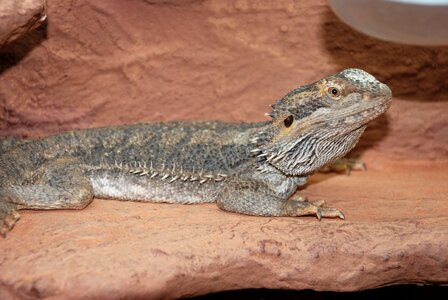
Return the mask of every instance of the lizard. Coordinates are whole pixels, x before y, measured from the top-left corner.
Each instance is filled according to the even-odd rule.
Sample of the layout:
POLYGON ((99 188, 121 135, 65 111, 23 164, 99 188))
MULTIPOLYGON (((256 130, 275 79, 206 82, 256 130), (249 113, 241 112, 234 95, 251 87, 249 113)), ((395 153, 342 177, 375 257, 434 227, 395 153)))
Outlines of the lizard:
POLYGON ((84 209, 94 197, 120 200, 190 204, 215 202, 221 210, 248 215, 276 217, 316 216, 319 220, 324 217, 345 219, 344 214, 340 210, 325 206, 322 201, 313 201, 300 196, 293 196, 298 188, 305 185, 310 175, 347 154, 356 144, 369 122, 381 115, 390 107, 392 96, 390 88, 365 71, 351 68, 325 77, 313 83, 296 88, 270 106, 269 121, 255 122, 228 123, 217 121, 197 121, 146 123, 70 131, 39 139, 15 140, 8 139, 2 144, 0 158, 0 232, 5 237, 20 217, 17 211, 23 209, 45 210, 56 209, 84 209))

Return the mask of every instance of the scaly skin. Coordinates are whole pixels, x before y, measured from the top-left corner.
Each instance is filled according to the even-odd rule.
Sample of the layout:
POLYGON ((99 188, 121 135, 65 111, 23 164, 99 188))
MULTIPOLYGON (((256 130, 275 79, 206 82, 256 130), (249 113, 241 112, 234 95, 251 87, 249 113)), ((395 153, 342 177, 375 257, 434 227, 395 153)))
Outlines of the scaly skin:
POLYGON ((343 156, 354 147, 369 122, 385 112, 390 105, 391 93, 389 88, 364 71, 356 69, 348 69, 292 91, 273 105, 272 121, 259 123, 181 122, 142 124, 68 132, 40 140, 8 140, 0 146, 3 152, 0 157, 0 233, 5 236, 19 218, 18 209, 81 209, 88 205, 94 197, 151 202, 185 203, 216 202, 221 209, 244 214, 263 216, 292 216, 315 215, 319 217, 345 217, 339 210, 325 207, 319 202, 308 201, 300 196, 291 198, 298 186, 304 185, 313 172, 343 156))

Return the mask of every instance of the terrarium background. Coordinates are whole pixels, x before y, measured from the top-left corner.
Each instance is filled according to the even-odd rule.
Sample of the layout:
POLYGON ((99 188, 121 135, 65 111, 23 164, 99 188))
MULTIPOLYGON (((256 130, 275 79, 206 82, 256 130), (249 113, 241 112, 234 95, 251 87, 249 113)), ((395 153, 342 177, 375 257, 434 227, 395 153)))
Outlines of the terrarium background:
POLYGON ((182 120, 263 121, 271 103, 296 87, 349 67, 363 68, 390 86, 394 94, 393 104, 387 114, 370 125, 355 151, 368 163, 368 172, 356 172, 350 176, 331 174, 313 176, 302 193, 313 199, 323 199, 346 214, 347 220, 326 220, 319 222, 313 218, 260 218, 222 212, 213 204, 191 206, 95 200, 86 209, 79 211, 23 211, 21 219, 6 240, 0 240, 0 297, 121 298, 170 298, 205 294, 218 291, 251 288, 312 289, 320 291, 352 291, 405 283, 448 284, 448 171, 448 47, 414 47, 379 41, 356 32, 339 21, 323 1, 240 1, 74 0, 48 0, 48 24, 2 49, 0 56, 0 136, 38 137, 72 129, 140 122, 182 120))

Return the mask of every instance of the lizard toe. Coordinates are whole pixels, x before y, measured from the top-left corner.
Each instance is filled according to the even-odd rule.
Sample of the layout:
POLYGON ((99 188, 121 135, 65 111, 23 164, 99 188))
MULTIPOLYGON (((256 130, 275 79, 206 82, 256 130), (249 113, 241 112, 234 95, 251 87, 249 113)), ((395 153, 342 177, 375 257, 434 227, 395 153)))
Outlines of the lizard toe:
POLYGON ((324 200, 315 200, 311 201, 306 201, 313 205, 319 207, 325 207, 326 205, 326 201, 324 200))
POLYGON ((328 218, 336 218, 345 219, 345 217, 343 213, 337 209, 333 208, 321 208, 322 216, 328 218))

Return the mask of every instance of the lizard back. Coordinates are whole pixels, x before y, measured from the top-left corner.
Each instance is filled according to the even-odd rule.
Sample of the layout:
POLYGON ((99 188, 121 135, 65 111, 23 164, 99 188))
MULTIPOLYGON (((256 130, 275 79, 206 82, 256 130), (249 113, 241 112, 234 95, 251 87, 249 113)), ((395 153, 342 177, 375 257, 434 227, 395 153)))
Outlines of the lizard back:
POLYGON ((213 202, 222 182, 228 177, 240 172, 254 159, 248 146, 251 134, 265 123, 187 122, 168 122, 164 123, 141 124, 92 129, 68 132, 37 140, 21 143, 8 149, 0 158, 0 164, 5 165, 1 169, 6 171, 6 180, 15 181, 14 178, 31 178, 50 162, 60 159, 74 159, 76 163, 91 180, 94 196, 130 200, 147 200, 182 203, 203 202, 213 202))

